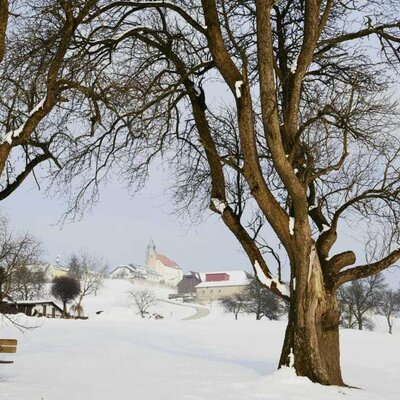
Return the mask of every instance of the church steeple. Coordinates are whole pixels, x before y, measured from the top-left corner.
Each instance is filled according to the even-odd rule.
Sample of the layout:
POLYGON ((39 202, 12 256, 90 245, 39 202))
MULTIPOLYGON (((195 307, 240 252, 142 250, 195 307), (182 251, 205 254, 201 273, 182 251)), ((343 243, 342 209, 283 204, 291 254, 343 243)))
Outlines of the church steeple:
POLYGON ((152 238, 151 237, 147 246, 145 261, 145 267, 148 268, 154 268, 157 254, 156 249, 156 247, 152 238))

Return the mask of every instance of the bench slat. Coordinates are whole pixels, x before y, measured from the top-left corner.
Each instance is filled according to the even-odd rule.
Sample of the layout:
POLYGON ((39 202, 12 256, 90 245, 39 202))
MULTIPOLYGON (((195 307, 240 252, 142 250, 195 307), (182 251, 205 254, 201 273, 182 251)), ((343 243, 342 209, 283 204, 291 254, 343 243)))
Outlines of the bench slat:
POLYGON ((4 346, 0 346, 0 353, 16 353, 17 349, 16 347, 10 347, 4 346))
POLYGON ((15 339, 0 339, 0 346, 17 346, 17 340, 15 339))

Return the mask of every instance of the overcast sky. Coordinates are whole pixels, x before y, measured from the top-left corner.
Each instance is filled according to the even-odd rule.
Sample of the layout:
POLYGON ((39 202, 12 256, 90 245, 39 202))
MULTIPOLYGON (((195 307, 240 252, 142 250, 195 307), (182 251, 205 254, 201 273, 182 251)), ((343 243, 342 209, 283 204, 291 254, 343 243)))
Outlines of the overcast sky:
POLYGON ((102 190, 99 204, 79 222, 67 223, 62 226, 57 223, 66 208, 60 199, 50 199, 40 192, 32 181, 23 186, 1 204, 2 213, 8 217, 11 225, 19 231, 28 231, 42 241, 46 251, 45 259, 50 262, 55 262, 57 255, 61 256, 61 264, 66 262, 68 255, 82 249, 104 258, 111 268, 124 263, 132 263, 143 264, 147 243, 151 237, 154 241, 158 251, 176 261, 185 271, 194 270, 202 271, 224 269, 249 269, 250 265, 236 241, 217 216, 209 212, 204 222, 193 225, 188 218, 179 218, 171 212, 173 208, 164 194, 166 187, 161 176, 153 176, 144 190, 131 198, 119 184, 110 184, 102 190))
MULTIPOLYGON (((219 219, 219 216, 207 211, 203 223, 192 224, 189 218, 178 217, 172 213, 173 207, 165 193, 168 186, 168 174, 159 170, 153 169, 152 177, 144 189, 133 197, 129 196, 122 186, 116 183, 110 184, 102 190, 100 200, 90 213, 86 214, 81 221, 61 225, 57 223, 66 209, 61 199, 51 199, 39 190, 32 180, 24 185, 12 195, 0 204, 1 213, 9 218, 10 225, 21 232, 28 231, 42 241, 45 251, 44 260, 55 263, 57 255, 61 258, 61 264, 65 264, 71 253, 85 250, 94 255, 102 257, 112 269, 121 264, 132 263, 143 264, 147 243, 151 237, 154 241, 158 251, 177 262, 184 271, 208 271, 244 269, 252 272, 251 266, 236 240, 219 219)), ((362 232, 358 232, 351 228, 343 227, 343 232, 335 246, 336 251, 352 249, 358 253, 358 263, 362 262, 363 247, 359 241, 362 237, 362 232)), ((400 277, 399 269, 392 270, 386 274, 392 286, 397 288, 400 277)))

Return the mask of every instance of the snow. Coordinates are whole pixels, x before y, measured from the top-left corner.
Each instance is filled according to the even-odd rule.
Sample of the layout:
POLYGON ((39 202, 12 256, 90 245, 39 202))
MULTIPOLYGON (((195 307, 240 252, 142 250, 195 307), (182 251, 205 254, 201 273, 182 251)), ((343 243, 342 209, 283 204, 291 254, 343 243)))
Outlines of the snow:
POLYGON ((218 212, 222 215, 226 207, 226 203, 217 198, 212 198, 212 201, 214 205, 218 212))
POLYGON ((289 68, 291 73, 294 74, 296 73, 297 66, 298 60, 298 55, 296 55, 291 63, 289 63, 289 68))
POLYGON ((310 252, 309 261, 308 278, 308 282, 310 281, 312 274, 313 267, 314 261, 316 254, 316 250, 315 245, 313 245, 310 252))
POLYGON ((295 359, 294 357, 293 348, 290 349, 289 360, 289 368, 293 368, 294 367, 294 363, 295 359))
POLYGON ((196 83, 193 87, 195 92, 196 97, 200 97, 201 95, 201 90, 200 88, 196 83))
MULTIPOLYGON (((18 338, 18 354, 2 354, 0 358, 16 360, 13 365, 0 365, 0 399, 5 400, 89 400, 128 400, 132 399, 155 400, 208 400, 212 399, 231 400, 374 400, 379 399, 396 400, 400 391, 400 356, 400 329, 395 325, 394 334, 349 330, 341 330, 341 353, 343 374, 346 382, 361 389, 330 387, 315 384, 306 378, 296 376, 293 368, 276 369, 284 336, 286 322, 280 321, 257 320, 240 316, 236 322, 232 314, 224 314, 216 303, 210 305, 211 313, 203 319, 187 321, 176 319, 157 320, 136 318, 133 313, 131 319, 90 318, 84 321, 31 318, 21 315, 15 317, 36 328, 22 333, 3 322, 1 338, 18 338)), ((107 281, 105 287, 90 299, 94 309, 119 302, 127 288, 131 287, 128 281, 107 281)), ((166 290, 156 288, 157 295, 166 296, 166 290)))
POLYGON ((265 274, 258 262, 256 260, 254 265, 256 273, 258 280, 269 288, 271 288, 272 283, 274 283, 279 291, 284 295, 290 297, 290 291, 289 286, 279 281, 278 277, 272 277, 272 279, 268 278, 265 274))
POLYGON ((241 79, 240 81, 236 81, 235 84, 236 97, 239 98, 241 97, 241 86, 243 85, 243 81, 241 79))
POLYGON ((188 317, 194 314, 195 310, 182 305, 178 302, 168 300, 168 294, 173 293, 177 293, 175 289, 160 287, 149 285, 134 285, 128 281, 120 279, 106 279, 103 287, 99 290, 96 296, 89 296, 83 299, 83 303, 84 315, 94 319, 115 321, 122 320, 128 321, 141 318, 136 307, 132 304, 132 300, 129 298, 128 291, 146 289, 152 290, 158 300, 157 304, 149 309, 149 313, 156 313, 161 315, 165 318, 180 319, 188 317), (95 313, 102 310, 100 314, 95 313))
POLYGON ((295 168, 294 171, 295 175, 296 174, 299 172, 298 168, 295 168))
POLYGON ((323 224, 322 227, 322 229, 323 227, 322 232, 327 232, 330 228, 330 226, 325 224, 323 224))
POLYGON ((294 231, 295 221, 294 217, 290 217, 289 220, 289 229, 290 235, 294 235, 294 231))
POLYGON ((251 283, 251 275, 243 270, 224 270, 222 271, 214 271, 210 272, 200 273, 200 277, 202 282, 197 285, 196 284, 196 288, 209 287, 214 287, 237 286, 245 286, 251 283), (217 281, 206 281, 206 274, 225 274, 229 275, 229 280, 217 281))
MULTIPOLYGON (((16 130, 12 130, 6 133, 3 138, 2 143, 6 142, 10 144, 11 146, 12 142, 12 139, 18 137, 19 137, 23 130, 27 121, 26 121, 20 125, 16 130)), ((30 111, 29 116, 28 118, 41 109, 46 101, 47 95, 45 95, 39 103, 30 111)))

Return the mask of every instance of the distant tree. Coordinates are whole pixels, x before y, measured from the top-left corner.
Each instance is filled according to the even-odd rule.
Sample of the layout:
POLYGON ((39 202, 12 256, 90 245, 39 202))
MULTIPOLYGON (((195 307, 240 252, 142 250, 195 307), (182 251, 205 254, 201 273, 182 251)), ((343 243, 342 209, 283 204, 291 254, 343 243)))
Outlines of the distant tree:
POLYGON ((357 328, 362 331, 365 328, 372 330, 374 325, 368 315, 372 312, 376 310, 379 304, 386 287, 383 276, 379 274, 365 279, 361 279, 357 281, 352 281, 351 283, 340 288, 338 292, 338 297, 341 308, 341 326, 348 328, 357 328))
POLYGON ((377 309, 378 312, 386 317, 386 320, 388 324, 388 331, 391 335, 393 326, 394 318, 400 314, 400 290, 395 291, 391 289, 387 289, 382 292, 377 309))
POLYGON ((5 282, 7 278, 7 275, 5 271, 4 267, 0 267, 0 302, 3 298, 2 293, 2 289, 3 285, 5 282))
POLYGON ((131 300, 133 300, 134 305, 136 305, 140 313, 142 318, 144 318, 146 313, 149 308, 150 307, 157 304, 157 300, 155 296, 154 292, 148 289, 135 289, 129 291, 128 294, 131 300))
POLYGON ((80 291, 80 285, 78 280, 74 278, 67 276, 60 276, 62 277, 57 277, 53 279, 51 290, 53 297, 62 302, 63 306, 63 318, 67 317, 68 313, 67 312, 67 304, 73 300, 79 295, 80 291))
POLYGON ((0 302, 7 296, 13 295, 18 285, 20 275, 26 272, 29 266, 33 265, 38 263, 42 252, 40 243, 28 233, 21 235, 11 229, 8 219, 0 216, 0 259, 1 279, 0 302))
POLYGON ((230 296, 224 297, 222 298, 221 303, 222 306, 226 312, 233 313, 237 321, 239 313, 244 311, 246 300, 246 296, 242 293, 237 293, 230 296))
POLYGON ((33 265, 28 267, 29 266, 22 265, 14 271, 12 278, 11 291, 13 299, 26 300, 30 300, 37 299, 41 297, 46 283, 46 279, 45 272, 41 269, 37 268, 33 265))
POLYGON ((72 254, 69 259, 68 264, 68 269, 69 275, 77 279, 80 279, 81 269, 80 261, 78 256, 76 254, 72 254))
POLYGON ((79 317, 82 316, 83 311, 82 302, 85 297, 91 294, 96 294, 98 289, 102 286, 104 279, 104 274, 107 268, 103 261, 84 252, 79 255, 71 255, 69 263, 69 276, 79 281, 80 283, 80 292, 74 307, 79 317))
POLYGON ((275 295, 257 280, 253 279, 251 283, 247 287, 244 292, 245 299, 246 299, 244 311, 249 314, 255 314, 256 320, 260 320, 261 318, 266 317, 272 320, 277 320, 281 316, 284 311, 276 295, 275 295))

